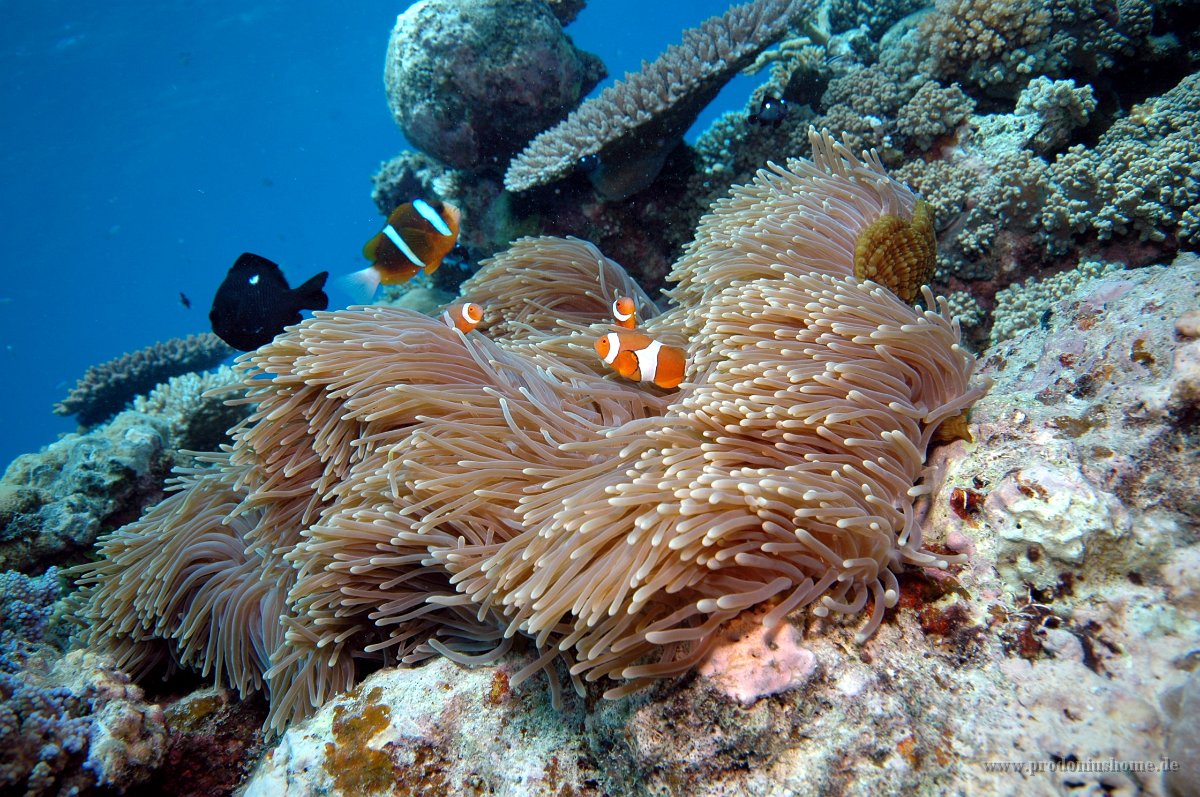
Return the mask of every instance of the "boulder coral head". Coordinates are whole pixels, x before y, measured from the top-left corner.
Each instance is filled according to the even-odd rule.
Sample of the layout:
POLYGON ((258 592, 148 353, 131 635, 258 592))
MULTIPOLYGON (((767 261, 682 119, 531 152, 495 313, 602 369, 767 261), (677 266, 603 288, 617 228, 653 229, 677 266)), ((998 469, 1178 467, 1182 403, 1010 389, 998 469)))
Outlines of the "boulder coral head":
POLYGON ((400 14, 390 37, 384 73, 389 107, 406 137, 419 149, 451 167, 473 170, 502 166, 535 133, 556 122, 606 75, 603 65, 595 55, 576 49, 549 8, 540 0, 422 0, 400 14))
POLYGON ((674 393, 616 379, 592 352, 594 338, 610 331, 609 291, 627 285, 617 266, 581 241, 520 243, 474 276, 464 297, 488 307, 480 329, 467 335, 415 312, 379 307, 320 313, 239 361, 255 412, 234 431, 234 444, 178 478, 177 491, 138 521, 107 536, 82 577, 92 644, 114 650, 127 667, 142 668, 173 659, 243 690, 267 687, 276 729, 353 684, 363 664, 414 663, 439 653, 462 663, 490 662, 516 646, 529 658, 512 683, 544 670, 557 693, 559 659, 581 692, 580 679, 610 681, 609 698, 693 668, 710 651, 724 622, 761 604, 769 627, 806 605, 815 618, 869 612, 857 638, 869 636, 898 597, 897 573, 906 563, 944 567, 947 559, 925 550, 912 500, 925 491, 925 452, 939 426, 962 415, 983 390, 969 385, 975 359, 961 348, 956 324, 925 288, 923 310, 853 273, 857 238, 884 214, 912 221, 915 197, 886 175, 873 154, 860 159, 838 142, 813 132, 814 160, 770 167, 716 205, 674 273, 676 306, 644 323, 646 334, 688 347, 687 381, 674 393), (558 279, 528 279, 530 269, 558 279))

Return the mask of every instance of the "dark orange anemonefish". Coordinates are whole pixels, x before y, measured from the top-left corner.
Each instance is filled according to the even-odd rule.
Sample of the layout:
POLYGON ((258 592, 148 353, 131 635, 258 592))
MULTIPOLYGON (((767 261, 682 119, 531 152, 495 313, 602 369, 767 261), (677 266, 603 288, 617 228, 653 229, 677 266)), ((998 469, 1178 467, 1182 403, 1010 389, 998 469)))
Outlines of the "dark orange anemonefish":
POLYGON ((448 203, 438 202, 430 203, 420 198, 396 207, 389 216, 385 227, 364 245, 363 255, 373 263, 369 267, 344 278, 345 287, 353 293, 371 298, 380 284, 392 285, 405 283, 422 270, 426 273, 433 273, 456 244, 460 229, 460 210, 448 203))
POLYGON ((613 302, 612 311, 615 321, 617 325, 627 329, 633 329, 637 327, 636 306, 634 301, 631 297, 625 296, 620 296, 613 302))
POLYGON ((623 377, 637 381, 648 381, 664 389, 673 389, 683 381, 686 360, 684 351, 679 348, 665 345, 641 333, 629 331, 607 333, 595 342, 595 349, 605 363, 623 377))
POLYGON ((473 330, 483 319, 483 308, 475 303, 466 302, 453 304, 447 307, 442 314, 442 319, 450 326, 457 329, 465 334, 473 330))

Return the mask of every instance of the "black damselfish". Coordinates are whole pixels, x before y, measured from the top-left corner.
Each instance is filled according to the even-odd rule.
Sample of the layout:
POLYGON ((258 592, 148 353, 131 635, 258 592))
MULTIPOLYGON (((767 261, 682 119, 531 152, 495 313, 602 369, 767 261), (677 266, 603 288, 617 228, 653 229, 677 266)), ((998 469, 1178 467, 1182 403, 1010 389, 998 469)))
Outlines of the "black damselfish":
POLYGON ((277 264, 256 254, 243 253, 235 262, 217 291, 209 315, 213 332, 232 347, 245 351, 256 349, 270 341, 286 327, 301 322, 301 310, 325 310, 328 306, 328 298, 323 289, 329 272, 322 272, 292 290, 277 264))
POLYGON ((782 98, 765 94, 761 101, 758 111, 750 114, 749 121, 753 124, 763 126, 778 127, 788 115, 790 109, 787 101, 782 98))

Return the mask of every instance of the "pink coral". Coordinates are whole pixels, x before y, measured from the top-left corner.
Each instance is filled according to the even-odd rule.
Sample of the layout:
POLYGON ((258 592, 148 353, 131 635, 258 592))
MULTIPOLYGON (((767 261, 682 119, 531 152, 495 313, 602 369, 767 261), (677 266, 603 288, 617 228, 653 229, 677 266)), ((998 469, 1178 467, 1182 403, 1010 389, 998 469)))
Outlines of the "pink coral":
POLYGON ((816 671, 817 661, 811 650, 800 645, 801 635, 793 626, 785 623, 770 629, 763 625, 760 614, 734 622, 726 632, 726 641, 717 645, 699 669, 700 674, 709 679, 722 692, 744 704, 750 705, 765 697, 778 694, 803 686, 816 671))

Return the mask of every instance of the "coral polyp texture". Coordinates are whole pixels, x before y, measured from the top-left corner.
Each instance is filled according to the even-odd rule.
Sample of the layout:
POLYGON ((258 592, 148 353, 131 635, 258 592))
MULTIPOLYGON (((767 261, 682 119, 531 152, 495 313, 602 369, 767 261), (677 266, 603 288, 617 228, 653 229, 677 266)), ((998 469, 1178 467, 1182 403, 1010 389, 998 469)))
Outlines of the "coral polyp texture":
POLYGON ((505 188, 520 192, 567 176, 586 156, 596 156, 599 164, 587 174, 606 199, 621 200, 647 187, 657 176, 669 154, 704 107, 708 105, 727 82, 786 31, 789 20, 812 10, 810 0, 758 0, 732 8, 683 33, 683 39, 636 73, 630 73, 575 110, 565 121, 535 137, 512 161, 505 176, 505 188))
POLYGON ((871 157, 858 158, 842 145, 813 132, 814 160, 766 170, 705 218, 697 242, 676 268, 676 306, 646 322, 646 333, 687 346, 687 379, 676 393, 616 378, 594 354, 592 341, 610 330, 607 292, 626 283, 619 267, 582 242, 526 241, 490 264, 472 282, 519 285, 533 266, 543 279, 525 281, 530 307, 544 307, 547 297, 577 296, 565 314, 497 309, 481 329, 504 319, 513 333, 464 335, 435 319, 400 309, 370 308, 320 313, 238 362, 255 412, 235 430, 233 444, 179 477, 177 491, 138 521, 106 536, 82 577, 91 641, 137 671, 174 658, 244 692, 266 686, 277 729, 354 683, 361 664, 415 663, 439 653, 461 663, 486 663, 518 648, 526 661, 512 685, 544 670, 557 691, 559 660, 574 681, 608 679, 610 698, 693 668, 719 640, 722 623, 762 603, 769 628, 806 605, 814 618, 867 614, 857 625, 860 640, 873 633, 898 597, 897 573, 908 563, 943 568, 948 560, 925 549, 912 501, 926 491, 925 453, 940 426, 961 416, 984 390, 970 384, 975 359, 958 345, 958 328, 927 290, 922 310, 853 272, 857 239, 886 213, 911 223, 915 198, 871 157))

